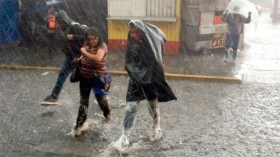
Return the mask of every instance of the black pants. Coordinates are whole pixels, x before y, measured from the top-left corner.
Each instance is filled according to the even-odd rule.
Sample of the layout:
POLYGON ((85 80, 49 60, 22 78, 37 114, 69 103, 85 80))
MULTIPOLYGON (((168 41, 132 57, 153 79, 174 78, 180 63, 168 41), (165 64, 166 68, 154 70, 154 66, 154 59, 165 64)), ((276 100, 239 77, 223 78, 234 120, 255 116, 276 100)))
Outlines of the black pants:
POLYGON ((54 33, 47 33, 48 45, 48 52, 50 55, 54 55, 58 53, 57 52, 56 45, 57 47, 56 42, 57 42, 56 39, 56 34, 54 33))
MULTIPOLYGON (((75 129, 76 129, 82 126, 87 119, 88 109, 89 99, 91 90, 95 88, 99 88, 100 84, 100 83, 97 78, 93 78, 89 79, 85 78, 82 77, 80 81, 80 105, 75 129)), ((95 93, 95 97, 99 105, 99 106, 103 112, 104 117, 106 117, 109 113, 110 115, 110 110, 106 96, 106 95, 101 94, 99 93, 95 93)))

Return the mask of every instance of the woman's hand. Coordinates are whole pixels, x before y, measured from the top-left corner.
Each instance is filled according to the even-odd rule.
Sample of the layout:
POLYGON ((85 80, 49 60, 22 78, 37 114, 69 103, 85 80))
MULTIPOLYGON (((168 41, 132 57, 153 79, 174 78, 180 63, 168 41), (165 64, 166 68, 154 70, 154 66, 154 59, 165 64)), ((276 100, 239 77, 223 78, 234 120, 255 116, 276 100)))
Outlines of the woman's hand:
POLYGON ((82 54, 86 53, 87 52, 87 48, 86 47, 82 47, 80 50, 82 54))
POLYGON ((67 34, 66 36, 68 40, 73 40, 73 34, 67 34))
POLYGON ((227 9, 225 10, 224 10, 223 14, 228 14, 229 10, 227 9))
POLYGON ((249 11, 248 14, 248 16, 251 16, 251 11, 249 11))
POLYGON ((83 55, 81 55, 78 59, 77 57, 77 61, 80 61, 83 57, 83 55))

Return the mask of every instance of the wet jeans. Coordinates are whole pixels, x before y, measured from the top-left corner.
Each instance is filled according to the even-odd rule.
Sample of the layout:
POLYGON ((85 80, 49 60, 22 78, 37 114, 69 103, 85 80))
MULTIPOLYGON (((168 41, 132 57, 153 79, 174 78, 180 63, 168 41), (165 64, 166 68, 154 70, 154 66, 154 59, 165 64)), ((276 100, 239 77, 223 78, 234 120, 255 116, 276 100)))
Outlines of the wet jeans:
POLYGON ((233 54, 233 58, 236 58, 237 56, 237 50, 239 46, 239 44, 240 34, 232 35, 227 33, 226 36, 226 40, 225 47, 226 51, 225 49, 225 55, 227 58, 229 54, 228 51, 228 50, 231 46, 234 51, 233 54))
POLYGON ((72 63, 72 59, 67 57, 65 57, 65 59, 62 65, 60 72, 59 72, 57 80, 55 86, 52 91, 52 94, 51 94, 53 98, 58 98, 59 94, 60 93, 65 82, 70 73, 73 71, 74 67, 72 63))
MULTIPOLYGON (((130 102, 125 102, 127 103, 125 109, 124 108, 123 125, 123 133, 127 135, 129 135, 132 127, 134 126, 137 111, 140 104, 140 101, 128 101, 130 102)), ((153 100, 148 100, 148 105, 149 113, 151 116, 153 120, 153 124, 152 127, 153 129, 158 127, 159 129, 160 127, 160 114, 158 102, 158 98, 157 98, 153 100)))
MULTIPOLYGON (((98 87, 99 85, 98 78, 89 78, 89 79, 82 77, 79 84, 80 88, 80 105, 77 118, 76 125, 75 129, 77 129, 83 125, 87 119, 88 113, 89 99, 91 90, 98 87)), ((100 108, 103 112, 104 117, 107 117, 108 114, 110 114, 110 108, 105 94, 97 93, 95 91, 95 97, 98 103, 100 108)))

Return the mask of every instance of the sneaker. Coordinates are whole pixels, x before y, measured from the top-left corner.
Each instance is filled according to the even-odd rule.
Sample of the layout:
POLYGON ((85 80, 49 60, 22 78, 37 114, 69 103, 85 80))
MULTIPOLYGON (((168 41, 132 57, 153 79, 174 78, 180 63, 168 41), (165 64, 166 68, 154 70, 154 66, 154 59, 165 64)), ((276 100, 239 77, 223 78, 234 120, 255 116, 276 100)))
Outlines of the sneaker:
POLYGON ((223 62, 229 62, 229 58, 225 56, 223 60, 225 61, 223 62))
POLYGON ((126 153, 128 151, 129 145, 129 137, 127 136, 128 135, 122 134, 118 141, 116 143, 115 141, 114 148, 121 153, 126 153))
POLYGON ((58 105, 58 101, 55 97, 54 99, 50 94, 49 97, 48 95, 42 103, 41 101, 41 105, 44 106, 49 106, 58 105))
POLYGON ((237 60, 237 58, 233 58, 232 61, 232 63, 236 64, 237 60))
POLYGON ((234 63, 235 64, 237 60, 237 53, 239 52, 236 52, 232 54, 232 63, 234 63))

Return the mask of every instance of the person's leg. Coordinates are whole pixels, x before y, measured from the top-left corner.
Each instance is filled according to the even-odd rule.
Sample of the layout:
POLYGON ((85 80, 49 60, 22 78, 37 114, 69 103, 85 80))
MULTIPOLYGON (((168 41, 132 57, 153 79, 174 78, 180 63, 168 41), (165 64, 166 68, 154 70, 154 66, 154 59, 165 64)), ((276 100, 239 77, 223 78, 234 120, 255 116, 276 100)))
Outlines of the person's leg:
POLYGON ((232 35, 233 45, 233 55, 232 53, 233 62, 235 63, 237 59, 238 53, 237 55, 237 51, 239 47, 240 34, 239 36, 239 34, 237 35, 232 35))
POLYGON ((231 35, 227 33, 226 36, 225 48, 224 57, 224 62, 228 62, 229 60, 229 54, 230 56, 229 50, 231 46, 232 42, 231 35))
POLYGON ((138 101, 134 101, 132 102, 127 102, 127 104, 124 110, 123 121, 123 132, 121 136, 115 144, 115 148, 120 151, 124 151, 128 148, 129 142, 129 138, 130 132, 134 124, 137 111, 137 106, 138 106, 140 102, 138 101))
POLYGON ((153 141, 159 140, 162 136, 162 132, 160 126, 160 112, 158 103, 158 99, 157 98, 153 100, 148 100, 148 106, 149 112, 153 120, 153 126, 151 127, 151 131, 150 140, 153 141))
POLYGON ((54 97, 58 98, 59 95, 66 80, 70 73, 73 71, 74 67, 72 61, 72 59, 66 57, 61 68, 60 72, 58 76, 57 81, 53 90, 52 89, 52 94, 50 94, 54 97))
POLYGON ((43 102, 41 102, 41 105, 57 105, 58 103, 57 99, 68 76, 72 71, 74 67, 72 64, 72 60, 66 57, 62 65, 60 72, 59 72, 57 80, 55 85, 51 93, 51 95, 47 96, 43 102))
POLYGON ((47 40, 48 44, 47 42, 48 46, 48 53, 51 58, 53 53, 53 48, 52 47, 53 43, 52 38, 53 38, 53 34, 49 33, 48 32, 46 36, 48 41, 47 40))
POLYGON ((110 120, 111 118, 110 110, 108 102, 106 95, 96 94, 95 95, 95 96, 99 105, 100 108, 103 112, 103 114, 106 119, 106 120, 110 120))
POLYGON ((57 53, 56 44, 56 33, 52 33, 54 34, 50 34, 50 46, 49 44, 50 48, 50 51, 51 55, 55 55, 57 53))
POLYGON ((80 87, 80 105, 77 118, 76 123, 74 134, 77 136, 83 133, 87 130, 87 126, 88 128, 86 121, 87 120, 88 108, 90 92, 92 88, 92 87, 88 80, 83 78, 82 78, 79 85, 80 87))

